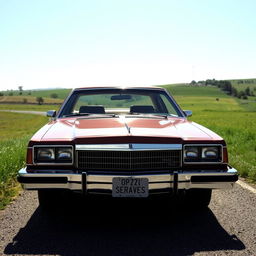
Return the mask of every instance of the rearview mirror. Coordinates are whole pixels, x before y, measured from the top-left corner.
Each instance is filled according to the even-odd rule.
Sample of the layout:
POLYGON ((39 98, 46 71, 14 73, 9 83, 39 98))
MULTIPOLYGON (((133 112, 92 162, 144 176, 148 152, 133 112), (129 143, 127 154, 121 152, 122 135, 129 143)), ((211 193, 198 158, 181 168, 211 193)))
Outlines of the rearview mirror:
POLYGON ((130 95, 123 95, 119 94, 121 95, 115 95, 111 96, 111 100, 128 100, 132 98, 132 96, 130 95))

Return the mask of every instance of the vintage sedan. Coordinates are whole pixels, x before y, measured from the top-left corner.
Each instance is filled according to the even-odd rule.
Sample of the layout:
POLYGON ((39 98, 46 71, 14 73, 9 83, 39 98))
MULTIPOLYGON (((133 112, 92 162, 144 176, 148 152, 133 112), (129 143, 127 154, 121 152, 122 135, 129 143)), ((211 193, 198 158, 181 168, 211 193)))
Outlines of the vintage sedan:
POLYGON ((182 194, 188 204, 198 207, 207 207, 210 201, 212 189, 221 189, 232 188, 238 178, 237 171, 228 164, 228 154, 225 141, 215 133, 204 127, 187 119, 193 113, 181 109, 170 94, 165 89, 156 87, 134 87, 130 88, 108 87, 84 88, 74 89, 65 101, 59 111, 48 111, 47 114, 52 120, 39 130, 30 140, 27 149, 27 166, 19 171, 18 179, 25 189, 38 191, 39 202, 41 207, 50 208, 58 202, 65 201, 65 191, 79 192, 88 198, 91 194, 109 195, 115 198, 144 198, 151 197, 156 194, 174 196, 182 194))

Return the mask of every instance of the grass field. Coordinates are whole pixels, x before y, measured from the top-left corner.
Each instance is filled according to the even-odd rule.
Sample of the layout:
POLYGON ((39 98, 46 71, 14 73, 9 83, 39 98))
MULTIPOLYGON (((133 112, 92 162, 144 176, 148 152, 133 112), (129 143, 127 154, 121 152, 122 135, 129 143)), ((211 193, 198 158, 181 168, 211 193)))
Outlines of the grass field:
POLYGON ((49 110, 58 110, 60 107, 60 105, 43 105, 25 104, 0 104, 0 110, 23 110, 40 111, 45 111, 45 112, 49 110))
MULTIPOLYGON (((37 104, 37 97, 33 96, 0 96, 0 103, 10 102, 21 103, 32 103, 37 104)), ((61 104, 63 101, 63 99, 59 99, 47 98, 43 97, 44 104, 48 104, 57 103, 61 104)))
POLYGON ((255 112, 256 110, 256 106, 255 108, 256 104, 256 101, 248 100, 241 100, 239 99, 237 100, 244 110, 246 110, 250 112, 255 112))
POLYGON ((11 201, 12 197, 16 196, 20 189, 20 187, 17 182, 16 179, 17 172, 21 167, 25 165, 25 157, 27 144, 30 138, 37 129, 47 122, 48 118, 42 116, 12 113, 0 112, 0 163, 1 161, 0 170, 0 209, 2 209, 11 201))

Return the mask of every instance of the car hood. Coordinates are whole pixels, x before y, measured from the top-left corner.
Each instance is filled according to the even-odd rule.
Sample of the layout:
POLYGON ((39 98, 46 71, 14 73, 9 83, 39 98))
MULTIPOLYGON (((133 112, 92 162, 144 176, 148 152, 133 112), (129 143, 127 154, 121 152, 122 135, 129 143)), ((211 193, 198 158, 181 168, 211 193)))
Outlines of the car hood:
POLYGON ((51 122, 39 130, 31 140, 44 142, 55 141, 74 141, 77 143, 123 143, 136 140, 139 142, 144 139, 145 143, 156 143, 158 138, 160 143, 168 143, 172 141, 221 141, 222 138, 208 129, 184 118, 168 118, 168 119, 160 117, 132 117, 128 118, 121 116, 122 117, 108 118, 97 118, 93 117, 61 119, 51 122))

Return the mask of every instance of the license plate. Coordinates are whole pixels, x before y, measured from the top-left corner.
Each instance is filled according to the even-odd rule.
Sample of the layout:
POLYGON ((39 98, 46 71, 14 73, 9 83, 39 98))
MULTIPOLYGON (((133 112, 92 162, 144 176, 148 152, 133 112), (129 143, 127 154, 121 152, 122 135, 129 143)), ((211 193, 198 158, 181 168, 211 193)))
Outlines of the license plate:
POLYGON ((148 179, 146 178, 142 178, 124 177, 114 177, 112 181, 112 196, 115 197, 148 197, 148 179))

